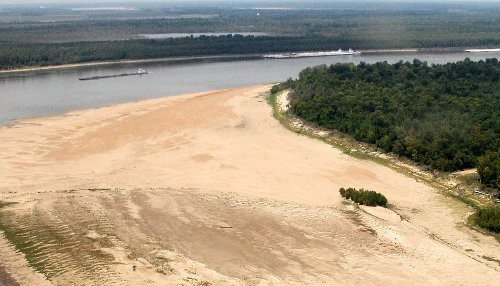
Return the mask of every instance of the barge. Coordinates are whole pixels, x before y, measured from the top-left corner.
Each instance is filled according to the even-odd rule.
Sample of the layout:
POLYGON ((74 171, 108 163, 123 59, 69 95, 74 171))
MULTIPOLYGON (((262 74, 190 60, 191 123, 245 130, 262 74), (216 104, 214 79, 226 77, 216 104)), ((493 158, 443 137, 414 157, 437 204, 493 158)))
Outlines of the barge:
POLYGON ((90 80, 94 80, 110 78, 120 77, 138 75, 144 75, 149 73, 146 70, 142 69, 138 69, 136 72, 132 73, 126 73, 111 75, 96 76, 90 77, 79 78, 79 80, 83 81, 90 80))
POLYGON ((263 55, 264 58, 281 59, 291 58, 312 57, 334 56, 347 55, 358 55, 362 53, 351 49, 344 51, 340 49, 336 51, 331 51, 309 52, 288 53, 276 54, 271 54, 263 55))

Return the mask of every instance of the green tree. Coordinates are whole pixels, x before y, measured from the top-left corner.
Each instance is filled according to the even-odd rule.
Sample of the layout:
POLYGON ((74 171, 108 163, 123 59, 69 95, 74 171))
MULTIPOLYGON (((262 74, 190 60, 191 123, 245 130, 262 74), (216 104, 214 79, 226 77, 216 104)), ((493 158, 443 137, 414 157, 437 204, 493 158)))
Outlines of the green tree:
POLYGON ((350 188, 346 189, 340 187, 339 192, 343 198, 349 199, 353 201, 362 205, 371 206, 380 206, 387 207, 388 202, 385 196, 381 194, 374 191, 366 190, 362 188, 359 191, 354 188, 350 188))
POLYGON ((482 183, 488 185, 498 188, 500 187, 500 181, 499 183, 500 175, 500 157, 499 152, 487 151, 484 155, 478 158, 478 162, 477 169, 482 183))
POLYGON ((477 211, 473 216, 473 221, 479 226, 485 229, 489 230, 493 232, 500 233, 500 207, 498 206, 493 206, 491 207, 483 208, 477 211))
MULTIPOLYGON (((454 171, 478 166, 479 157, 484 155, 489 150, 500 150, 500 80, 500 64, 496 58, 476 62, 469 60, 441 65, 431 65, 419 60, 390 64, 383 62, 372 64, 362 63, 358 65, 348 64, 323 65, 306 69, 300 72, 298 80, 277 85, 273 92, 289 87, 294 91, 290 101, 291 112, 311 124, 349 134, 357 140, 373 144, 387 152, 392 152, 410 159, 427 167, 445 171, 454 171)), ((484 178, 483 182, 498 187, 498 159, 482 159, 482 171, 484 178)), ((488 158, 494 156, 498 157, 497 153, 489 153, 488 158)))

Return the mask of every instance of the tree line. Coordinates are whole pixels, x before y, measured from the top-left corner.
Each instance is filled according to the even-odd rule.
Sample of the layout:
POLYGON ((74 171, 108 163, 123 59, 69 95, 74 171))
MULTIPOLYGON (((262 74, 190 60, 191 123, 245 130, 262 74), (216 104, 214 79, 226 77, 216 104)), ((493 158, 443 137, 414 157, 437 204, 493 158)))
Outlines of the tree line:
POLYGON ((290 80, 279 85, 274 90, 289 88, 293 89, 290 105, 292 113, 313 124, 352 135, 357 140, 373 144, 382 150, 406 157, 431 169, 451 171, 477 167, 483 183, 498 188, 499 183, 500 117, 500 65, 497 59, 489 59, 477 62, 467 60, 441 65, 429 64, 416 59, 412 63, 400 61, 394 64, 383 62, 368 64, 363 62, 358 65, 348 64, 323 65, 303 70, 297 80, 290 80))
MULTIPOLYGON (((338 9, 340 3, 333 3, 307 9, 303 7, 307 3, 301 3, 297 9, 260 9, 189 7, 178 7, 173 10, 144 10, 136 14, 124 13, 113 14, 98 12, 93 13, 69 12, 58 17, 56 11, 48 10, 37 22, 28 17, 13 21, 1 21, 5 13, 0 13, 0 39, 9 42, 29 42, 34 43, 121 40, 127 40, 138 34, 173 33, 206 33, 210 32, 227 33, 260 32, 272 35, 303 37, 310 35, 320 35, 326 37, 344 37, 354 44, 353 48, 450 47, 487 45, 498 46, 500 39, 500 5, 492 5, 488 8, 458 7, 447 5, 440 7, 427 3, 423 5, 386 3, 382 5, 376 3, 371 9, 367 9, 368 3, 350 3, 346 9, 338 9), (459 9, 467 9, 467 13, 460 12, 459 9)), ((19 19, 13 14, 9 18, 19 19)))
POLYGON ((346 39, 341 38, 328 38, 316 36, 298 37, 243 36, 238 34, 234 35, 229 35, 173 38, 161 40, 141 40, 61 43, 16 43, 0 42, 0 69, 10 69, 24 67, 54 65, 110 60, 159 58, 168 57, 218 55, 252 54, 299 51, 304 50, 328 50, 348 47, 346 39))

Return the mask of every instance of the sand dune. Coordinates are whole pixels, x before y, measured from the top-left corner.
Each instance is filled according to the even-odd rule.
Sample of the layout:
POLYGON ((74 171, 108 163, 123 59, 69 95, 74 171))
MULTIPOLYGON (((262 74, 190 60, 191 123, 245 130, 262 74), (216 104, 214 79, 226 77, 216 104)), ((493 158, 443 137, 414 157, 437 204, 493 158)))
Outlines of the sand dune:
POLYGON ((271 115, 271 109, 264 99, 270 86, 256 86, 151 100, 71 113, 60 117, 24 120, 13 126, 0 128, 0 201, 18 202, 0 209, 0 254, 0 272, 23 285, 96 285, 402 285, 463 285, 495 285, 500 278, 500 248, 493 238, 471 230, 463 224, 469 209, 460 203, 440 195, 432 188, 373 162, 354 159, 323 143, 284 129, 271 115), (339 187, 369 188, 385 194, 392 205, 391 210, 376 208, 360 208, 343 200, 338 193, 339 187), (26 254, 26 260, 15 249, 15 245, 26 254))

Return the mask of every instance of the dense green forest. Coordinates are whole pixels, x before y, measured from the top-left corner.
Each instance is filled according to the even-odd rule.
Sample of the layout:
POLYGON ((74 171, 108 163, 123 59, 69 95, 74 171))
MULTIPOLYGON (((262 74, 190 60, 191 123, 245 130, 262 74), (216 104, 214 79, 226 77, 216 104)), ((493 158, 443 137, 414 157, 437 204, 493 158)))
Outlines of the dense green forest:
POLYGON ((216 15, 197 18, 138 19, 120 20, 93 20, 40 23, 11 23, 3 24, 0 29, 0 40, 12 42, 32 42, 39 43, 107 40, 128 40, 139 34, 164 33, 202 33, 215 32, 228 33, 259 32, 277 36, 297 36, 316 35, 331 38, 344 37, 362 46, 355 48, 422 47, 444 47, 482 45, 497 45, 500 40, 500 15, 483 12, 475 14, 456 14, 447 12, 383 11, 340 11, 336 10, 318 11, 260 11, 258 18, 255 11, 232 11, 212 11, 216 15))
POLYGON ((105 60, 140 59, 165 57, 231 54, 252 54, 272 52, 335 50, 339 48, 371 49, 402 48, 417 48, 440 49, 472 47, 496 47, 500 45, 500 5, 458 4, 431 4, 391 3, 384 5, 377 3, 354 4, 348 1, 336 3, 293 3, 288 7, 283 3, 268 3, 269 7, 259 8, 250 3, 234 5, 229 2, 219 6, 188 6, 168 5, 155 7, 145 6, 129 11, 76 11, 64 6, 41 9, 37 7, 0 8, 0 69, 63 64, 105 60), (142 34, 158 34, 163 33, 221 33, 225 34, 258 33, 259 36, 217 36, 191 37, 161 40, 140 40, 142 34), (270 9, 273 4, 280 9, 270 9))
POLYGON ((426 5, 417 6, 409 4, 401 6, 394 3, 381 5, 375 3, 342 7, 339 3, 306 6, 303 2, 301 6, 284 9, 285 3, 281 3, 280 9, 229 7, 166 7, 154 9, 143 8, 137 11, 119 12, 85 12, 60 9, 56 10, 32 10, 22 13, 0 14, 0 40, 10 42, 25 42, 38 43, 88 41, 129 40, 139 34, 170 33, 207 33, 211 32, 226 33, 258 32, 276 36, 292 36, 299 37, 314 35, 330 38, 345 38, 352 42, 351 48, 445 47, 489 45, 493 46, 500 44, 500 5, 491 4, 487 7, 465 7, 426 5), (373 9, 367 9, 367 5, 371 5, 373 9))
POLYGON ((220 36, 210 36, 175 38, 160 40, 142 40, 68 43, 51 43, 41 44, 25 43, 21 45, 14 43, 0 43, 0 69, 7 69, 31 66, 42 66, 106 60, 137 59, 189 56, 236 54, 248 54, 272 52, 306 50, 327 49, 331 47, 347 47, 346 41, 342 39, 333 39, 321 37, 262 37, 235 35, 228 34, 220 36))
POLYGON ((297 80, 289 80, 273 90, 289 88, 293 89, 290 105, 292 113, 316 125, 350 134, 357 140, 370 143, 385 151, 403 156, 428 167, 445 171, 454 171, 478 166, 478 157, 486 172, 480 172, 484 183, 498 188, 499 173, 497 168, 500 145, 500 64, 497 59, 475 62, 469 60, 441 65, 429 65, 416 59, 412 63, 408 62, 367 64, 362 62, 358 65, 348 64, 323 65, 303 70, 297 80))

